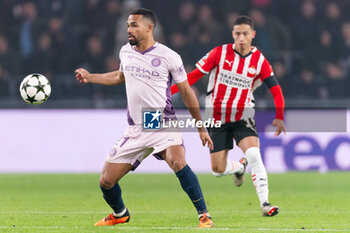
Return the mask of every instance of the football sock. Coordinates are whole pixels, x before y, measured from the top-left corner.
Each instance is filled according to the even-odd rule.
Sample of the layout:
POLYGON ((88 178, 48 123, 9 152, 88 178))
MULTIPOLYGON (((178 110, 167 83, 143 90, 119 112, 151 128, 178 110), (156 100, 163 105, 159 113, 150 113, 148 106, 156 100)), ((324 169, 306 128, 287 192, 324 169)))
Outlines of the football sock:
POLYGON ((261 205, 262 207, 263 203, 268 202, 268 180, 266 170, 261 158, 260 149, 256 147, 252 147, 245 151, 245 153, 246 157, 251 167, 251 171, 253 184, 255 188, 260 202, 260 207, 261 205))
MULTIPOLYGON (((198 218, 200 219, 204 214, 204 212, 200 214, 198 214, 198 218)), ((210 218, 211 218, 210 214, 208 213, 210 212, 206 212, 206 216, 210 218)))
POLYGON ((224 172, 222 173, 212 172, 213 175, 218 177, 226 175, 230 175, 234 173, 238 173, 241 174, 243 172, 244 168, 243 164, 239 163, 241 162, 235 161, 227 160, 226 168, 224 172))
POLYGON ((103 193, 103 196, 105 200, 113 210, 115 214, 116 213, 120 213, 126 209, 122 199, 121 193, 121 189, 118 183, 117 183, 110 189, 106 189, 102 187, 100 187, 103 193))
POLYGON ((112 214, 116 217, 122 217, 127 211, 127 210, 125 207, 124 210, 123 210, 119 213, 112 212, 114 213, 112 214))
POLYGON ((188 165, 186 165, 183 169, 177 172, 176 173, 176 177, 177 176, 183 189, 188 195, 196 209, 199 215, 205 213, 203 212, 208 212, 206 206, 204 199, 199 182, 198 183, 198 178, 188 165))

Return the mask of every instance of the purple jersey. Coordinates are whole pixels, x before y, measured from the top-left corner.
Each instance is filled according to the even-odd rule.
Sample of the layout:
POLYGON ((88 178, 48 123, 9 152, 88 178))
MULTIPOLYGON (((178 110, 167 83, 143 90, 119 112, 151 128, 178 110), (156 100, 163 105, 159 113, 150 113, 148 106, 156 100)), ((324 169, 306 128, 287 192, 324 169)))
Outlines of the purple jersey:
POLYGON ((135 49, 135 46, 131 46, 129 43, 123 46, 120 51, 120 71, 124 73, 128 105, 128 121, 130 125, 136 124, 139 125, 143 124, 142 117, 142 113, 143 109, 162 109, 164 114, 173 115, 174 111, 171 100, 170 86, 173 79, 176 84, 187 80, 187 76, 183 66, 181 57, 174 51, 162 44, 156 42, 153 46, 144 52, 140 52, 135 49))

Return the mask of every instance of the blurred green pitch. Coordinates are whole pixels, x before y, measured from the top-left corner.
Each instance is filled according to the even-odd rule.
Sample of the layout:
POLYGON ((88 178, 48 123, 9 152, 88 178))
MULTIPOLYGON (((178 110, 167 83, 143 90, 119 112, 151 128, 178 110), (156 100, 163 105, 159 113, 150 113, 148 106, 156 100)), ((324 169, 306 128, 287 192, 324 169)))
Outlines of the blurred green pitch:
POLYGON ((0 232, 46 232, 74 232, 78 233, 99 232, 240 232, 248 233, 253 232, 350 232, 350 173, 342 172, 334 172, 324 174, 312 173, 269 174, 270 192, 270 201, 280 206, 282 212, 274 218, 261 217, 258 200, 249 175, 242 187, 236 188, 233 184, 231 176, 218 178, 205 174, 198 175, 210 213, 214 219, 215 229, 197 229, 198 219, 194 208, 186 195, 182 190, 176 177, 172 174, 129 174, 120 182, 123 192, 124 201, 130 212, 131 222, 111 227, 93 227, 96 221, 110 213, 110 209, 104 201, 98 185, 99 174, 0 174, 0 232))

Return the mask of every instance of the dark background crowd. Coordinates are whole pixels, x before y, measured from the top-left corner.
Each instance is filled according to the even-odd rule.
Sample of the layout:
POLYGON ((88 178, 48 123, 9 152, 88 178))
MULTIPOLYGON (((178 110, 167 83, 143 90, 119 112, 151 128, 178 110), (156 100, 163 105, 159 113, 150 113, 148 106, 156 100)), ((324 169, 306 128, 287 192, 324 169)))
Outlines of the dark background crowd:
MULTIPOLYGON (((280 83, 285 96, 287 106, 308 107, 345 107, 350 106, 347 100, 350 99, 350 72, 350 0, 221 0, 217 1, 207 0, 177 1, 149 0, 0 0, 0 107, 5 108, 28 106, 20 100, 18 88, 22 78, 31 73, 41 73, 50 79, 53 91, 49 101, 42 107, 91 107, 95 108, 126 107, 125 87, 107 87, 95 85, 81 85, 74 79, 74 70, 78 67, 83 67, 92 72, 107 72, 118 69, 118 52, 121 46, 127 42, 126 21, 131 9, 142 7, 154 10, 158 17, 155 36, 158 41, 167 45, 182 56, 187 72, 192 71, 196 62, 209 51, 220 44, 232 42, 232 24, 236 16, 244 14, 254 18, 257 35, 253 42, 269 60, 280 83)), ((272 102, 270 95, 266 87, 261 87, 255 93, 258 104, 270 106, 272 102)), ((203 78, 193 87, 203 103, 207 79, 203 78)))

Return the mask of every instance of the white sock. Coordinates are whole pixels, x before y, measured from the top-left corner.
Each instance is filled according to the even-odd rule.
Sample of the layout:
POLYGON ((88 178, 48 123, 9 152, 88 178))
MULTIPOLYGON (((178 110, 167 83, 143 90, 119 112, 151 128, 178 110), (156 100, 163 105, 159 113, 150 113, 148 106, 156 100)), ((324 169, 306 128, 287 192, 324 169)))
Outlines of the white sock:
POLYGON ((114 213, 112 214, 116 217, 120 217, 124 215, 126 213, 127 209, 125 207, 124 210, 119 213, 112 212, 114 213))
POLYGON ((244 165, 237 161, 235 161, 227 160, 226 168, 224 172, 222 173, 212 172, 213 175, 219 177, 219 176, 230 175, 234 173, 242 173, 244 169, 244 165))
MULTIPOLYGON (((198 214, 198 218, 200 219, 204 214, 203 212, 202 214, 198 214)), ((206 216, 209 217, 211 217, 209 213, 210 212, 206 212, 206 216)))
POLYGON ((255 188, 260 202, 260 206, 262 206, 264 202, 268 202, 268 180, 266 170, 261 158, 260 149, 257 147, 252 147, 247 150, 245 154, 249 164, 251 168, 251 171, 253 184, 255 188))

